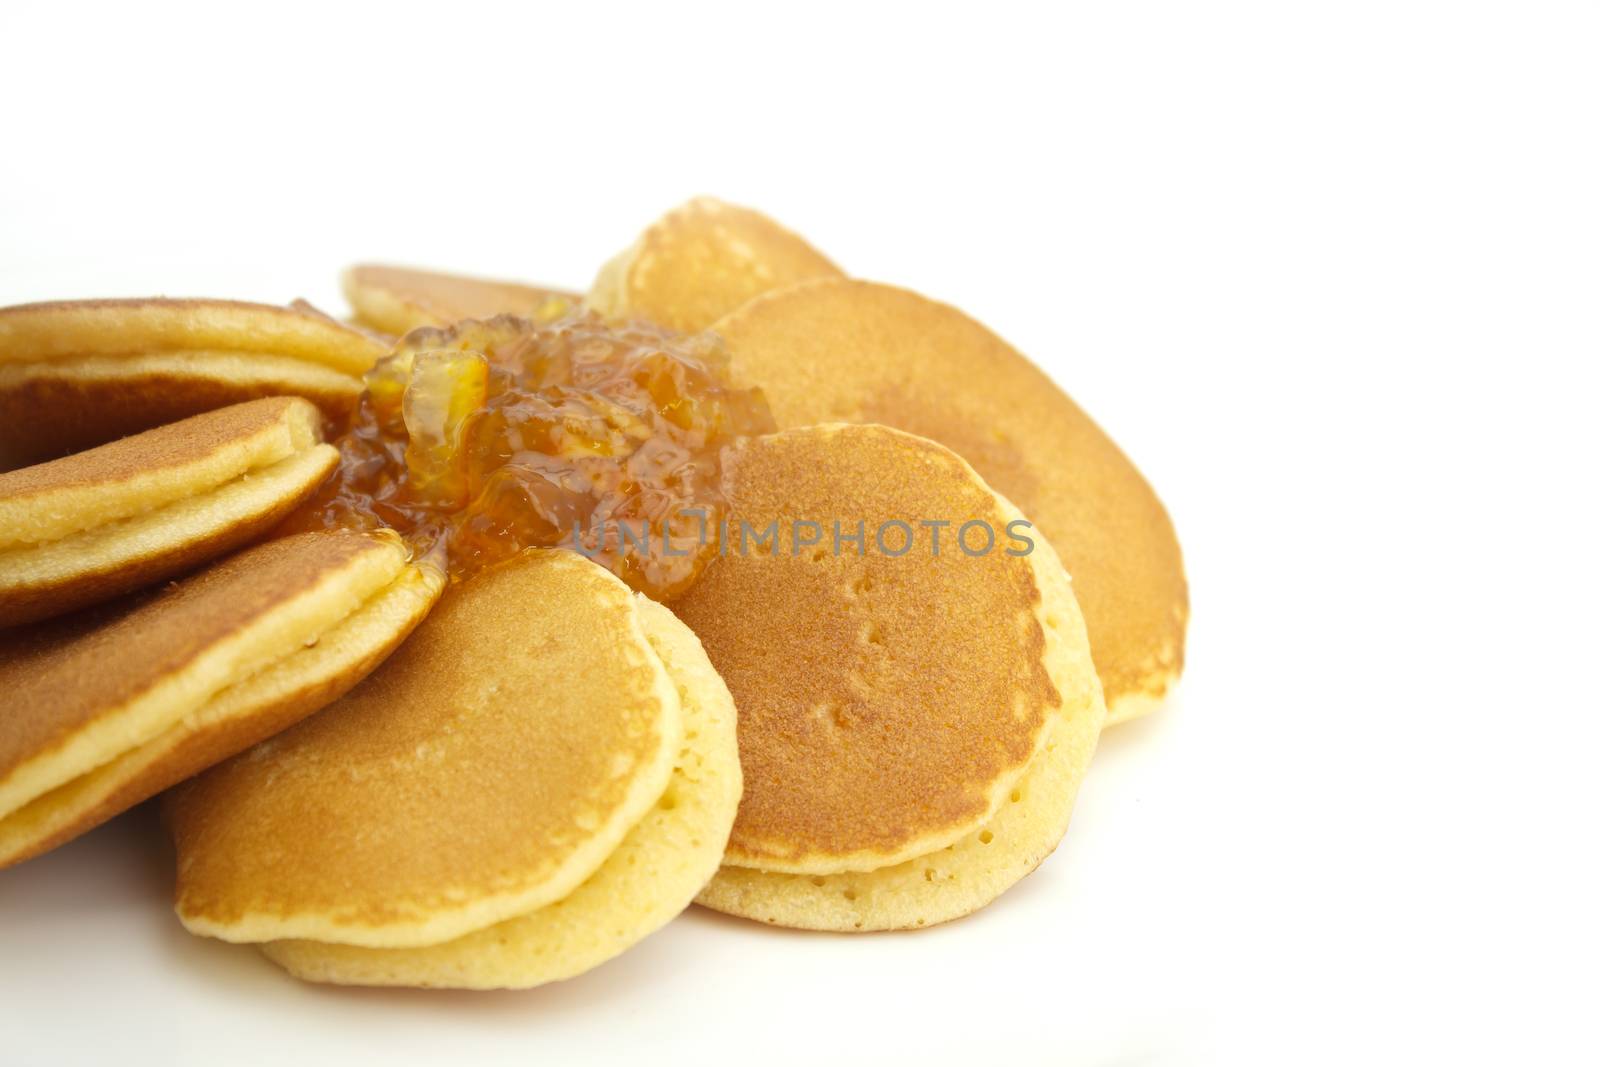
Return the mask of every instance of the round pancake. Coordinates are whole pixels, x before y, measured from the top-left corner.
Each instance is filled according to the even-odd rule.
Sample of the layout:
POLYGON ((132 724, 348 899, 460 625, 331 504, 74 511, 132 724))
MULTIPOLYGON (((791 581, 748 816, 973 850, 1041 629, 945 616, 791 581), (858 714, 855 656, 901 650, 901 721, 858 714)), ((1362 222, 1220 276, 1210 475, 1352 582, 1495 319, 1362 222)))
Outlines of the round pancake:
POLYGON ((643 632, 630 592, 619 579, 573 552, 533 550, 455 587, 382 668, 323 713, 179 788, 167 808, 178 856, 177 912, 190 932, 238 942, 300 938, 389 949, 437 944, 561 899, 595 871, 666 788, 682 735, 679 695, 643 632))
POLYGON ((53 461, 0 475, 0 627, 46 618, 136 589, 183 571, 256 538, 312 494, 338 461, 337 449, 322 442, 319 411, 299 398, 271 398, 229 406, 53 461))
POLYGON ((326 532, 276 540, 235 555, 161 591, 21 632, 0 648, 0 693, 4 694, 5 714, 0 716, 0 820, 5 820, 37 799, 154 740, 202 709, 216 694, 268 668, 319 639, 394 581, 406 566, 405 551, 394 535, 326 532))
POLYGON ((630 247, 603 266, 586 297, 588 305, 609 318, 644 318, 680 332, 697 332, 759 294, 806 279, 842 276, 840 269, 801 238, 760 213, 710 198, 697 198, 657 219, 630 247))
POLYGON ((582 298, 577 294, 515 283, 381 265, 364 264, 352 267, 343 275, 343 289, 356 321, 366 327, 398 336, 420 326, 446 326, 463 319, 487 319, 506 312, 541 322, 553 321, 576 307, 582 298))
POLYGON ((936 443, 881 426, 829 425, 749 439, 724 456, 730 528, 721 553, 675 608, 698 635, 738 704, 745 792, 724 863, 814 875, 889 866, 955 842, 994 815, 1041 744, 1046 723, 1062 705, 1059 621, 1072 606, 1068 581, 1042 538, 1030 553, 1006 534, 1023 517, 980 479, 960 457, 936 443), (741 533, 776 523, 777 543, 766 551, 741 533), (967 523, 986 523, 994 536, 989 552, 977 525, 960 548, 959 531, 967 523), (821 544, 803 545, 812 531, 793 536, 800 522, 821 523, 821 544), (835 523, 842 533, 863 532, 865 549, 832 538, 835 523), (949 523, 942 532, 923 523, 949 523))
POLYGON ((645 632, 678 689, 683 710, 684 740, 667 790, 593 875, 560 901, 442 944, 414 949, 374 949, 306 941, 277 941, 260 946, 267 956, 301 979, 346 984, 470 988, 523 988, 572 977, 614 957, 679 914, 716 870, 738 806, 741 780, 733 700, 693 634, 664 607, 635 594, 645 632))
POLYGON ((423 618, 446 584, 443 574, 434 568, 412 565, 310 645, 296 648, 281 660, 223 690, 158 736, 0 818, 0 867, 20 862, 64 843, 163 790, 293 725, 349 690, 389 654, 423 618))
POLYGON ((350 410, 360 395, 361 376, 385 350, 380 342, 314 311, 228 301, 153 298, 42 303, 0 309, 0 463, 15 465, 59 456, 232 403, 271 395, 301 395, 335 416, 350 410))
POLYGON ((1154 708, 1181 673, 1189 603, 1181 553, 1169 516, 1143 476, 1102 430, 1033 364, 985 327, 956 309, 889 286, 853 280, 821 280, 762 296, 711 326, 727 341, 737 377, 764 390, 780 428, 827 421, 878 422, 931 438, 955 450, 1036 523, 1065 561, 1087 624, 1112 722, 1125 720, 1154 708))

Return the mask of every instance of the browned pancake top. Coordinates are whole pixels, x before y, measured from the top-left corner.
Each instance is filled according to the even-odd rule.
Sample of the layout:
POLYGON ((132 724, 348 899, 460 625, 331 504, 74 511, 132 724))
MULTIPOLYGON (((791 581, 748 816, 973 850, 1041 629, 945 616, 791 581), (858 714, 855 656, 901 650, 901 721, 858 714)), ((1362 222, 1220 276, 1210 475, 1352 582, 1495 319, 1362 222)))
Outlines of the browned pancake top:
POLYGON ((248 916, 319 917, 346 927, 409 925, 543 883, 624 812, 636 777, 670 767, 666 728, 679 729, 669 680, 646 642, 625 585, 574 553, 533 550, 455 587, 385 665, 351 693, 306 722, 188 784, 170 807, 170 818, 182 861, 180 893, 184 914, 224 925, 248 916))
POLYGON ((65 489, 106 485, 168 469, 181 468, 205 458, 231 444, 243 442, 297 415, 304 425, 308 445, 317 439, 316 410, 304 400, 290 397, 274 397, 250 401, 198 415, 66 457, 9 472, 0 472, 0 500, 17 500, 65 489))
POLYGON ((763 388, 780 427, 830 421, 879 422, 939 441, 954 450, 1041 527, 1072 574, 1108 705, 1127 694, 1159 694, 1182 667, 1188 597, 1181 554, 1170 520, 1157 497, 1136 468, 1101 429, 1039 369, 984 326, 952 307, 886 285, 850 280, 823 280, 800 284, 758 299, 711 327, 726 339, 739 377, 763 388))
MULTIPOLYGON (((740 550, 737 538, 674 609, 696 632, 736 699, 746 789, 730 847, 746 862, 892 854, 987 813, 997 783, 1017 773, 1033 754, 1042 727, 1060 699, 1046 671, 1044 635, 1035 615, 1041 596, 1029 558, 1006 555, 1004 506, 958 457, 938 445, 878 426, 808 427, 752 440, 729 456, 733 531, 742 520, 758 530, 778 519, 781 537, 776 551, 740 550), (997 547, 986 556, 968 556, 955 545, 958 526, 981 519, 997 532, 997 547), (910 551, 894 559, 876 547, 876 529, 889 518, 909 522, 916 538, 910 551), (823 523, 824 543, 794 553, 789 524, 798 519, 823 523), (847 533, 866 523, 867 556, 848 544, 834 556, 831 523, 847 533), (925 521, 948 521, 935 557, 925 521)), ((897 529, 885 532, 889 551, 899 551, 905 534, 897 529)), ((968 543, 977 551, 983 539, 975 529, 968 543)))
POLYGON ((232 557, 184 581, 130 603, 73 616, 39 628, 0 649, 0 779, 23 762, 59 744, 78 729, 115 710, 194 661, 203 652, 366 552, 395 550, 391 542, 367 534, 316 533, 272 541, 232 557))
POLYGON ((116 355, 187 350, 265 353, 297 357, 355 374, 363 373, 383 351, 381 343, 316 312, 238 301, 203 299, 135 298, 47 302, 0 308, 0 364, 92 355, 116 355))

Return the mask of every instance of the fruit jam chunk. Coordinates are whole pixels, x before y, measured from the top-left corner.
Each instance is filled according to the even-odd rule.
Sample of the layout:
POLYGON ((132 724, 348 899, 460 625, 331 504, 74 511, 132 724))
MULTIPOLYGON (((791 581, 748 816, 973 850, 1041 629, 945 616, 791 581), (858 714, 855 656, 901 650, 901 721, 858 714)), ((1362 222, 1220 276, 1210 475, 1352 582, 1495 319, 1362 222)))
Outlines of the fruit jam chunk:
POLYGON ((727 355, 710 335, 679 336, 647 324, 612 324, 581 312, 547 325, 509 316, 412 331, 369 373, 360 407, 340 439, 341 466, 315 499, 291 521, 296 528, 392 526, 421 554, 444 555, 452 578, 461 578, 532 545, 577 548, 650 597, 667 600, 689 587, 715 552, 716 528, 723 514, 720 451, 739 436, 768 432, 774 427, 762 394, 729 385, 727 355))

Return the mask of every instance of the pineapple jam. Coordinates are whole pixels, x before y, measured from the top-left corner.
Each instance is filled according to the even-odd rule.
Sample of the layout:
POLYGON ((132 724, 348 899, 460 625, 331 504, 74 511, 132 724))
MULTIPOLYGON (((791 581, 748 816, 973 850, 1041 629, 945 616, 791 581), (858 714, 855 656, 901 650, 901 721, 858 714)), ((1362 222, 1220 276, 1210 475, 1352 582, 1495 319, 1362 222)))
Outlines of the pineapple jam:
POLYGON ((433 556, 456 581, 530 546, 578 549, 651 598, 665 601, 685 591, 715 554, 714 531, 724 512, 720 451, 740 436, 769 432, 775 427, 762 393, 729 385, 727 355, 713 335, 681 336, 645 323, 612 324, 581 311, 545 325, 508 315, 413 330, 369 372, 359 408, 338 440, 341 465, 316 496, 288 522, 292 529, 387 526, 401 533, 419 556, 433 556))

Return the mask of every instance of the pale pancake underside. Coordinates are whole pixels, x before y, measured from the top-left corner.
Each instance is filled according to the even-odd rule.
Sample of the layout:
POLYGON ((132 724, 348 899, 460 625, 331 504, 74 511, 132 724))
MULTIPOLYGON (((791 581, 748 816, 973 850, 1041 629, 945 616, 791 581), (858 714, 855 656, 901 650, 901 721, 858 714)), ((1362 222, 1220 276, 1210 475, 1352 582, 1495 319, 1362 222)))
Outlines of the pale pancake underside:
POLYGON ((261 946, 262 952, 299 979, 344 984, 471 988, 525 988, 578 975, 621 953, 677 915, 715 872, 741 793, 733 701, 691 632, 664 607, 638 596, 644 629, 679 690, 686 732, 672 778, 661 797, 589 878, 560 901, 442 944, 412 949, 373 949, 306 941, 273 941, 261 946))

